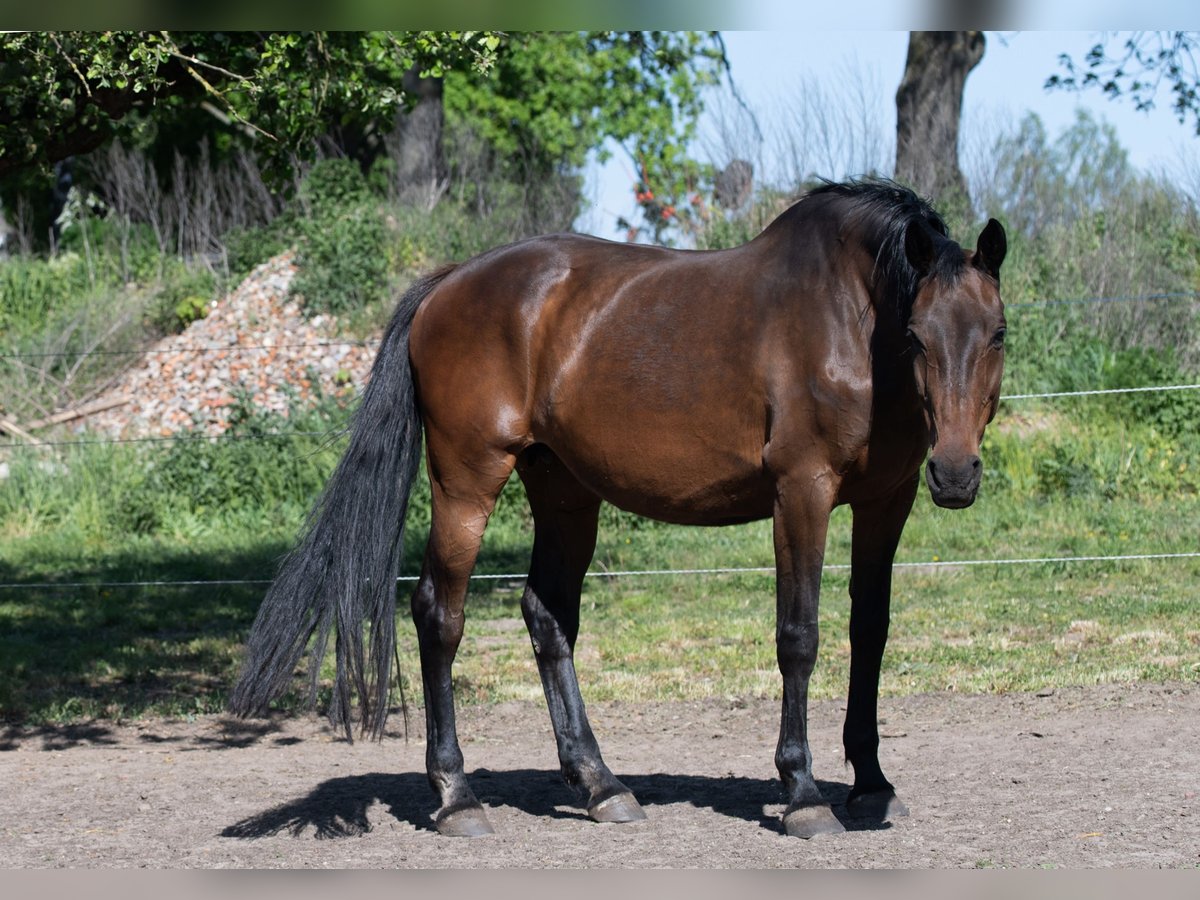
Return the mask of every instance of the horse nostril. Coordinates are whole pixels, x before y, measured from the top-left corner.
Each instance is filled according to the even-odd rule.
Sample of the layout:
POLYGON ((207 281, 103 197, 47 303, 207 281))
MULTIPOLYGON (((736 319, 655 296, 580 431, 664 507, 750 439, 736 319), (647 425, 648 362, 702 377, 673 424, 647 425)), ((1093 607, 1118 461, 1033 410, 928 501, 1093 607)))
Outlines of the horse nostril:
POLYGON ((970 464, 971 468, 973 472, 979 472, 982 464, 980 459, 977 455, 971 459, 970 464))
POLYGON ((940 484, 940 480, 938 476, 938 467, 936 461, 932 458, 930 458, 927 463, 927 473, 930 480, 935 484, 940 484))

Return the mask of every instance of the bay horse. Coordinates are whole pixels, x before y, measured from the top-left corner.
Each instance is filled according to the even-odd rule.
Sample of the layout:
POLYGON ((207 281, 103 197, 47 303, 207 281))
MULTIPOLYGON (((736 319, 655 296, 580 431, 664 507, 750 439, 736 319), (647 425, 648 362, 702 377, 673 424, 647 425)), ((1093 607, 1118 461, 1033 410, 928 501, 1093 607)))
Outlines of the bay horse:
POLYGON ((525 485, 534 520, 533 554, 521 604, 546 697, 565 781, 587 795, 588 814, 600 822, 644 819, 637 800, 606 766, 588 721, 573 665, 583 579, 593 554, 601 501, 665 522, 713 526, 772 518, 776 566, 776 646, 782 681, 782 716, 775 761, 786 792, 785 831, 802 838, 844 830, 814 781, 807 732, 807 692, 818 651, 818 599, 829 514, 840 503, 852 506, 851 669, 843 742, 855 776, 847 807, 851 815, 896 816, 907 812, 878 764, 877 683, 888 629, 892 561, 917 491, 922 460, 934 503, 955 509, 972 504, 981 480, 980 443, 998 405, 1006 325, 997 276, 1007 248, 1003 226, 989 219, 972 251, 959 247, 930 203, 890 180, 824 183, 786 210, 756 238, 734 250, 687 251, 565 234, 523 240, 442 269, 415 283, 400 299, 353 422, 350 440, 295 550, 284 561, 248 637, 246 664, 229 702, 236 715, 260 715, 286 689, 311 638, 311 699, 329 636, 336 635, 336 671, 329 716, 349 734, 355 694, 363 732, 382 738, 395 648, 396 583, 406 510, 424 436, 433 517, 419 580, 411 599, 426 706, 428 778, 440 801, 435 827, 444 835, 479 835, 493 830, 465 775, 456 729, 451 667, 463 633, 467 585, 493 505, 514 468, 525 485))

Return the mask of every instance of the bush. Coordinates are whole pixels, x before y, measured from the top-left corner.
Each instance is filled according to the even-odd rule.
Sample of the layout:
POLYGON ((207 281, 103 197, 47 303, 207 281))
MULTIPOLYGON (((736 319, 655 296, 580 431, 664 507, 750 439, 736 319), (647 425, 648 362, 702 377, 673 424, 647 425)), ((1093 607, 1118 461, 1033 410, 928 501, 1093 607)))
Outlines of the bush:
POLYGON ((214 274, 206 269, 191 268, 176 260, 171 260, 164 268, 163 278, 157 287, 147 309, 147 321, 156 333, 179 333, 193 322, 206 316, 211 305, 222 286, 214 274))
POLYGON ((492 248, 508 243, 525 235, 519 226, 516 214, 511 216, 502 211, 493 216, 479 216, 469 208, 451 200, 444 200, 431 211, 409 206, 394 207, 390 212, 396 232, 391 238, 394 242, 398 268, 419 273, 444 263, 463 261, 492 248))
MULTIPOLYGON (((1130 421, 1146 426, 1169 438, 1191 437, 1193 443, 1200 434, 1200 390, 1173 392, 1149 392, 1118 395, 1104 398, 1107 409, 1100 414, 1117 420, 1130 421)), ((1106 353, 1101 370, 1101 383, 1104 388, 1123 388, 1180 384, 1193 380, 1175 362, 1173 351, 1135 347, 1106 353)))
POLYGON ((224 236, 226 263, 232 282, 237 283, 244 279, 252 270, 296 244, 296 218, 288 212, 266 225, 233 229, 224 236))
POLYGON ((229 516, 258 517, 274 521, 300 518, 318 495, 338 455, 328 438, 348 414, 332 399, 313 409, 285 416, 256 407, 243 395, 231 411, 231 427, 222 439, 205 439, 202 434, 188 435, 153 454, 134 481, 123 486, 113 505, 112 527, 142 535, 172 529, 180 519, 201 518, 214 524, 229 516))
POLYGON ((389 235, 379 207, 356 164, 346 160, 331 159, 317 163, 301 185, 300 197, 309 214, 298 221, 298 271, 291 288, 292 293, 300 296, 309 311, 338 314, 352 313, 386 297, 389 284, 389 235))
POLYGON ((989 431, 983 453, 985 482, 1017 496, 1052 500, 1067 497, 1091 496, 1112 499, 1120 496, 1169 501, 1183 495, 1200 493, 1200 453, 1192 442, 1183 442, 1137 420, 1096 419, 1077 423, 1073 417, 1050 417, 1036 433, 1023 435, 1004 427, 1006 416, 1002 415, 989 431))

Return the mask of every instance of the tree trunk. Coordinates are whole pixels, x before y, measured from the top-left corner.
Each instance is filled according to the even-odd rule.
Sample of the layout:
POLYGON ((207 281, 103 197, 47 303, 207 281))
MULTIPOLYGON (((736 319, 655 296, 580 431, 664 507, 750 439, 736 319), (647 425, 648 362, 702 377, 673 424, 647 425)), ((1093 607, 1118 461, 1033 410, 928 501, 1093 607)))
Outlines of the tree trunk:
POLYGON ((958 139, 964 89, 967 76, 984 56, 985 40, 983 31, 912 31, 910 38, 904 75, 896 95, 897 112, 896 179, 924 195, 941 200, 968 197, 966 183, 958 164, 958 139))
POLYGON ((415 66, 403 76, 403 91, 417 99, 412 108, 398 116, 396 132, 389 140, 389 152, 396 165, 395 193, 401 202, 432 209, 446 188, 447 172, 442 139, 444 118, 443 95, 443 83, 440 77, 420 77, 419 71, 415 66))

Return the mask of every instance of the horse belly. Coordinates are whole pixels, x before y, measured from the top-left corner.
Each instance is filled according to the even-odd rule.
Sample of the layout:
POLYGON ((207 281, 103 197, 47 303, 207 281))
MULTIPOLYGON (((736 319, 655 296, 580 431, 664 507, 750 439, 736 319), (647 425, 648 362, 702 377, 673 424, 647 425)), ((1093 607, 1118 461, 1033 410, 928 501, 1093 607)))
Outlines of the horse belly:
POLYGON ((662 417, 638 415, 638 409, 597 402, 577 411, 565 412, 536 430, 539 442, 548 445, 581 482, 609 503, 639 515, 676 524, 713 525, 733 524, 769 517, 773 509, 773 491, 763 469, 761 447, 743 439, 741 445, 710 416, 663 421, 662 417))

